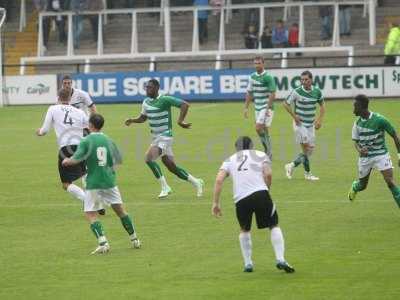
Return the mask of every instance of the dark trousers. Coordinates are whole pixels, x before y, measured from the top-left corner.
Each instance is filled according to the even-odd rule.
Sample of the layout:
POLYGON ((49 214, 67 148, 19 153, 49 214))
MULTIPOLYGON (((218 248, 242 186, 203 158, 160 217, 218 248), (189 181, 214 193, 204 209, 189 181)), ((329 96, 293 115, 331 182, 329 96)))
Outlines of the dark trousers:
POLYGON ((207 41, 208 37, 208 19, 200 19, 199 17, 198 21, 199 29, 199 39, 200 43, 203 43, 207 41))

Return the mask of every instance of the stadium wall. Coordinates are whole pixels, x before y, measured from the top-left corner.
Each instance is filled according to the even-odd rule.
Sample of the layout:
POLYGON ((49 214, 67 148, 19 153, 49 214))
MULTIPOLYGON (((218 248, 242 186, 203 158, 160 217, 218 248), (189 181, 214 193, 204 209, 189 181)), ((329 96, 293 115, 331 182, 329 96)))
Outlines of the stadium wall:
MULTIPOLYGON (((162 92, 177 96, 192 101, 242 101, 245 94, 249 75, 254 69, 234 69, 230 70, 177 71, 159 72, 129 72, 74 74, 73 78, 76 87, 88 91, 96 103, 124 103, 141 102, 145 94, 145 83, 152 78, 157 78, 160 82, 162 92)), ((355 67, 353 68, 312 68, 308 69, 314 74, 314 83, 324 91, 325 98, 350 98, 362 92, 370 97, 400 97, 400 67, 355 67)), ((61 80, 55 75, 38 75, 36 76, 7 76, 3 90, 6 98, 6 103, 11 105, 26 104, 47 104, 55 102, 57 91, 57 83, 61 80)), ((275 78, 277 86, 277 98, 282 99, 286 97, 291 89, 300 84, 300 73, 305 69, 275 69, 270 72, 275 78)))

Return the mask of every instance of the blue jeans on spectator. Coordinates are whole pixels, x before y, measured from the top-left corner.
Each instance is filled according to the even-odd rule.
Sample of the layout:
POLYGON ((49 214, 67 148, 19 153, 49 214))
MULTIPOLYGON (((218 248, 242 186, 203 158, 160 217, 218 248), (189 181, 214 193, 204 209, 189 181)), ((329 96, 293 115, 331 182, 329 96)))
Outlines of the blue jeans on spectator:
POLYGON ((74 15, 73 18, 73 32, 74 48, 79 48, 80 46, 80 37, 83 27, 83 16, 81 15, 74 15))
POLYGON ((330 39, 332 35, 332 16, 324 16, 323 18, 322 16, 321 31, 321 39, 324 40, 330 39))

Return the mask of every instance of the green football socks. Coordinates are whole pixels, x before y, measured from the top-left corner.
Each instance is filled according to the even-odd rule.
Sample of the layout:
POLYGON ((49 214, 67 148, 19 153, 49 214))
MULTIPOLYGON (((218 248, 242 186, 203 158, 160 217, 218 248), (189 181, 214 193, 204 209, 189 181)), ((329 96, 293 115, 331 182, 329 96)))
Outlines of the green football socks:
POLYGON ((162 172, 161 169, 157 163, 153 161, 148 161, 150 162, 146 162, 146 163, 149 167, 153 173, 156 178, 158 179, 162 176, 162 172))
POLYGON ((269 134, 265 131, 264 132, 260 134, 260 133, 258 134, 262 144, 264 148, 264 152, 269 155, 270 155, 272 151, 271 150, 271 142, 269 134))
POLYGON ((132 220, 129 215, 125 215, 124 217, 120 218, 122 225, 129 235, 131 235, 135 232, 132 220))
POLYGON ((184 180, 187 181, 188 179, 189 174, 183 169, 177 166, 176 165, 177 172, 176 174, 179 178, 184 180))
POLYGON ((298 154, 298 155, 293 162, 294 166, 295 167, 296 167, 302 163, 304 163, 304 159, 305 155, 302 153, 298 154))
POLYGON ((94 223, 90 224, 90 227, 92 231, 98 240, 100 245, 106 244, 107 242, 106 237, 105 239, 103 227, 100 221, 95 221, 94 223))
POLYGON ((400 209, 400 188, 396 186, 394 186, 390 188, 391 191, 394 199, 399 207, 400 209))

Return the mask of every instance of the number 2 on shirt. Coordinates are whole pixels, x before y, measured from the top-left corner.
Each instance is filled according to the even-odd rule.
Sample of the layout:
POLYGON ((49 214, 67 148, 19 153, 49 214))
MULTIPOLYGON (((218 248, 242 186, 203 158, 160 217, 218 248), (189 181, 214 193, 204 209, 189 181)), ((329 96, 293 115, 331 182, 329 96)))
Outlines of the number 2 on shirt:
POLYGON ((243 168, 243 166, 247 160, 248 158, 248 156, 246 155, 244 155, 244 159, 243 160, 238 167, 238 169, 236 170, 241 171, 246 171, 249 169, 247 168, 243 168))

